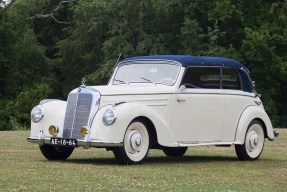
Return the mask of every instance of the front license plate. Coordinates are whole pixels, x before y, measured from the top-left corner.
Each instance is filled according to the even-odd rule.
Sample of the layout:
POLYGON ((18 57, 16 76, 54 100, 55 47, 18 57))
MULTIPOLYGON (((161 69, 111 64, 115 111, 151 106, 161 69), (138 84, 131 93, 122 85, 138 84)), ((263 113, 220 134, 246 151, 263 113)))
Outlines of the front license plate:
POLYGON ((77 145, 77 140, 73 139, 69 139, 57 138, 52 138, 51 137, 50 144, 54 146, 59 146, 72 147, 76 147, 77 145))

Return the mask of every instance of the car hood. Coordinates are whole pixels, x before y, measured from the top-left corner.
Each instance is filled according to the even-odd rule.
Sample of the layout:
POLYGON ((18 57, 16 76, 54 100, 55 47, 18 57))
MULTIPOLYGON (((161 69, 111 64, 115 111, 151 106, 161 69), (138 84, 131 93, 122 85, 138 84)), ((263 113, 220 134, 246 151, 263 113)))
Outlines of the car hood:
POLYGON ((142 86, 134 85, 109 85, 105 86, 90 86, 90 88, 95 89, 100 92, 101 96, 107 96, 126 95, 138 95, 159 94, 168 94, 172 93, 174 88, 172 86, 158 85, 140 85, 142 86))

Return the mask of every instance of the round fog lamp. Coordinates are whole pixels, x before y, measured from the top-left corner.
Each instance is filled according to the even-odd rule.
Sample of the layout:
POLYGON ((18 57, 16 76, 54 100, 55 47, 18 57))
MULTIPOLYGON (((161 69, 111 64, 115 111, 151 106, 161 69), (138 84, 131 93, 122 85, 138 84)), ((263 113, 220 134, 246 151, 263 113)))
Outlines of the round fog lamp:
POLYGON ((49 133, 54 136, 58 134, 59 130, 59 128, 54 125, 50 125, 49 128, 49 133))
POLYGON ((85 137, 88 131, 87 127, 82 127, 81 130, 81 136, 84 137, 85 137))
POLYGON ((116 111, 113 109, 108 109, 104 112, 103 117, 103 123, 106 125, 110 125, 114 123, 117 117, 116 115, 116 111))

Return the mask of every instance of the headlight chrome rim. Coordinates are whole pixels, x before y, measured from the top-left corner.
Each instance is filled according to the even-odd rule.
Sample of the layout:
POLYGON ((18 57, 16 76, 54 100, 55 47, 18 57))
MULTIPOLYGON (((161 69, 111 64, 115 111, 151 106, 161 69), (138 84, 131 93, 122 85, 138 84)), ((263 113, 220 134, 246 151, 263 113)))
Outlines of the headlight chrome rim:
POLYGON ((117 118, 117 114, 115 110, 116 109, 111 108, 109 109, 108 109, 104 112, 103 117, 102 119, 104 124, 106 125, 110 125, 114 123, 117 118))
POLYGON ((44 115, 44 111, 43 107, 42 107, 38 105, 39 106, 34 107, 31 112, 31 120, 35 123, 39 122, 42 118, 43 120, 44 115))

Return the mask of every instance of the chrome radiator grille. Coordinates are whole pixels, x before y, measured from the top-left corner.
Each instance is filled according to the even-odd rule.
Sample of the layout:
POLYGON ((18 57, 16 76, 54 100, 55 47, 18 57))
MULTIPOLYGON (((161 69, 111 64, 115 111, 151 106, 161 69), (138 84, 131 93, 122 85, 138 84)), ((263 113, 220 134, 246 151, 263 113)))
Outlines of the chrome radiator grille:
POLYGON ((89 121, 89 117, 91 109, 92 101, 93 97, 91 93, 82 93, 77 92, 75 93, 70 93, 68 99, 65 117, 64 123, 63 138, 69 138, 78 139, 82 138, 80 133, 80 129, 84 126, 87 126, 89 121))

